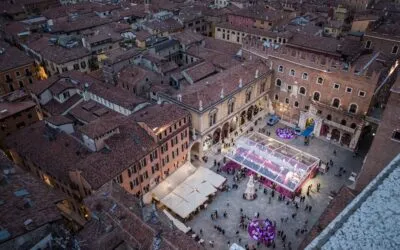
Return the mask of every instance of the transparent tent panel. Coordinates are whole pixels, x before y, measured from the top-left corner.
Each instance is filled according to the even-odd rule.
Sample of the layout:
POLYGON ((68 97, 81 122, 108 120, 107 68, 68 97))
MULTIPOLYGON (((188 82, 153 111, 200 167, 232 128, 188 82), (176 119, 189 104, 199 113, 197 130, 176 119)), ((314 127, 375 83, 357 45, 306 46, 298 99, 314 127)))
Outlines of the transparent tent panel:
POLYGON ((225 156, 229 158, 245 167, 286 188, 293 191, 297 189, 302 182, 308 175, 313 168, 318 164, 319 159, 290 146, 259 133, 255 132, 247 136, 240 137, 236 142, 235 146, 230 149, 225 156))

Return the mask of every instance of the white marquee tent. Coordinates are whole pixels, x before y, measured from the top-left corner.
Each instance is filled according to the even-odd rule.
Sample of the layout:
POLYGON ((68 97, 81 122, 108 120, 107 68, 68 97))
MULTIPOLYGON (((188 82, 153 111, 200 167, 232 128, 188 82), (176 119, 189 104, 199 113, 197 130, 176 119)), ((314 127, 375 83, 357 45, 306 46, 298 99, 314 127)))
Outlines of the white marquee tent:
POLYGON ((182 218, 186 218, 200 206, 206 202, 209 196, 215 194, 218 188, 222 186, 226 179, 222 176, 206 168, 202 167, 196 168, 189 162, 187 162, 177 170, 170 176, 147 194, 144 197, 145 202, 151 202, 152 197, 160 202, 182 218))

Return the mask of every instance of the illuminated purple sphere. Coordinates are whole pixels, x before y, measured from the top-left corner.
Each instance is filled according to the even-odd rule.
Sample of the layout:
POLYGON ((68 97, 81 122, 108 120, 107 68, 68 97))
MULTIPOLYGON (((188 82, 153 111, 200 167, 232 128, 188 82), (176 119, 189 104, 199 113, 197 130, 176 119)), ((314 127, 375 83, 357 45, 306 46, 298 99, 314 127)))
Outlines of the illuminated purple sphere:
POLYGON ((270 220, 266 219, 265 220, 259 219, 254 219, 249 223, 248 228, 248 232, 251 238, 257 241, 262 243, 267 244, 271 243, 275 238, 275 228, 270 220))
POLYGON ((276 135, 283 139, 293 139, 295 136, 295 131, 291 128, 280 128, 276 129, 276 135))

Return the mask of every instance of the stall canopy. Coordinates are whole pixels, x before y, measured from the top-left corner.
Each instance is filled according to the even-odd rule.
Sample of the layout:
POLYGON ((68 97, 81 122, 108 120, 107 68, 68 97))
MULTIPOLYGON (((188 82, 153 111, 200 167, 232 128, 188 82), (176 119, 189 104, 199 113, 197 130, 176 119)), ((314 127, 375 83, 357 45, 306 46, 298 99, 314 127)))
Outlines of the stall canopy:
POLYGON ((155 188, 145 195, 144 199, 147 203, 153 199, 158 201, 167 207, 181 218, 186 218, 200 206, 206 202, 209 196, 215 194, 218 188, 222 186, 226 179, 222 176, 206 168, 202 167, 196 168, 189 162, 187 162, 170 176, 167 178, 155 188))

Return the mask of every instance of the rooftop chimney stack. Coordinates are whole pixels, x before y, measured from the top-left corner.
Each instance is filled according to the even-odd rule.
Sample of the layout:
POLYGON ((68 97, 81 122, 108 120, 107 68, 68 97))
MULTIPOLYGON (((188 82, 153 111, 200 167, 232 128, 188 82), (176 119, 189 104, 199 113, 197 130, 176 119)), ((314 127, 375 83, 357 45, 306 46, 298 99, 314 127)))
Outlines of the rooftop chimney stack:
POLYGON ((243 86, 243 81, 241 77, 239 80, 239 88, 242 88, 243 86))
POLYGON ((199 110, 202 111, 203 109, 202 101, 200 99, 199 104, 199 110))
POLYGON ((222 87, 220 95, 221 99, 225 98, 224 97, 224 90, 222 87))
POLYGON ((259 70, 257 69, 255 73, 255 78, 258 78, 259 76, 259 70))

